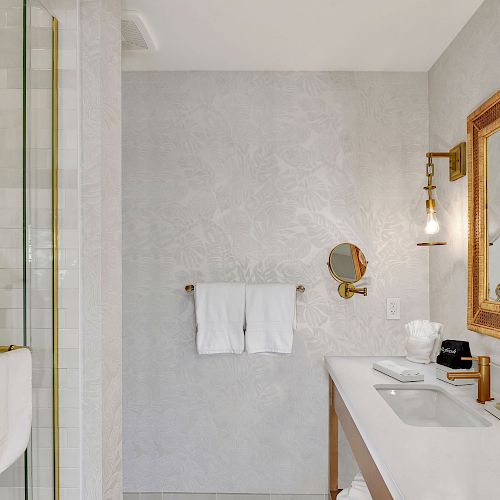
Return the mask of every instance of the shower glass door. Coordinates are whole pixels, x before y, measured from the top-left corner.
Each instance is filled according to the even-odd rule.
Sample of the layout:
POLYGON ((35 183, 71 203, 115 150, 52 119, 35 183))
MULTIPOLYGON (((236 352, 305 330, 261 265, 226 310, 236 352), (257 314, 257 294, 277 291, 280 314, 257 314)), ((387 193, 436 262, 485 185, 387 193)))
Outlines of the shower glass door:
POLYGON ((57 286, 53 287, 57 269, 57 195, 57 75, 57 22, 38 0, 10 0, 0 4, 0 346, 25 345, 31 348, 33 363, 33 418, 31 442, 24 456, 0 475, 0 499, 5 500, 58 500, 57 351, 57 286))

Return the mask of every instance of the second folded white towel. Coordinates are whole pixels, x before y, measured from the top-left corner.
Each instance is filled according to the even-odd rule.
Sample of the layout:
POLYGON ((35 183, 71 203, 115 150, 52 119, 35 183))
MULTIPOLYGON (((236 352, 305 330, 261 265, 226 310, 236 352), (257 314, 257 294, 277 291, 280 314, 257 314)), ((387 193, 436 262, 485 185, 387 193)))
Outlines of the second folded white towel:
POLYGON ((197 283, 195 290, 195 303, 197 327, 197 348, 199 354, 231 353, 236 354, 242 353, 244 348, 244 338, 243 331, 245 312, 245 283, 197 283))
POLYGON ((288 354, 292 352, 293 334, 295 319, 296 295, 296 286, 285 284, 254 284, 246 286, 246 325, 245 344, 247 353, 260 353, 267 352, 288 354))

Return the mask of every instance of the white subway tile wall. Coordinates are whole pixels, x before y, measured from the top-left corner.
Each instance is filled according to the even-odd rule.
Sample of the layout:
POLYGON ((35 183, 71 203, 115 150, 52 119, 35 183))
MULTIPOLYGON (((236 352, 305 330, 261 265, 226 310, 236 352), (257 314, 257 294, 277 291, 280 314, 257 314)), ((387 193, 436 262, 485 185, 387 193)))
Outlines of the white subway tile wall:
MULTIPOLYGON (((78 24, 77 0, 46 0, 44 3, 58 20, 59 26, 59 152, 59 345, 60 471, 61 500, 80 500, 80 423, 79 419, 80 397, 79 370, 79 243, 78 200, 78 105, 77 68, 78 54, 77 50, 78 24)), ((40 99, 45 100, 46 96, 40 94, 40 99)))
MULTIPOLYGON (((22 121, 22 89, 23 85, 22 76, 23 49, 22 0, 0 0, 0 181, 0 344, 23 344, 23 228, 22 209, 23 204, 22 121)), ((11 467, 0 475, 0 499, 5 500, 24 500, 24 460, 20 459, 11 467)))

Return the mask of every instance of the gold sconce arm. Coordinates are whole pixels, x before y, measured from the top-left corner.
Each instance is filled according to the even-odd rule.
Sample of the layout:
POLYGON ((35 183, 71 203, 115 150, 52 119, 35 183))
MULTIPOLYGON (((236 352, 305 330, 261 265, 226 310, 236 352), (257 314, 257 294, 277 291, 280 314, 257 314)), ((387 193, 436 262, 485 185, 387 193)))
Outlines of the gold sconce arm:
POLYGON ((449 181, 456 181, 466 175, 466 143, 462 142, 454 147, 448 152, 427 152, 426 156, 432 163, 432 158, 449 158, 449 181))

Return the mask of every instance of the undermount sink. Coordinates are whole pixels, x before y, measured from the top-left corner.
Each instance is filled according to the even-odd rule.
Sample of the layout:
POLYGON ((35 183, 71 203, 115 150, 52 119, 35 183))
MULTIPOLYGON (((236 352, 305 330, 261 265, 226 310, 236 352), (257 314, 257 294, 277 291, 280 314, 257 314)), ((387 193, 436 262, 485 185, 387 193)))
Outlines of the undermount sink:
POLYGON ((432 385, 420 384, 406 387, 396 384, 378 384, 373 386, 403 422, 410 425, 425 427, 489 427, 491 423, 440 388, 432 385))

